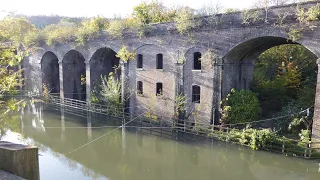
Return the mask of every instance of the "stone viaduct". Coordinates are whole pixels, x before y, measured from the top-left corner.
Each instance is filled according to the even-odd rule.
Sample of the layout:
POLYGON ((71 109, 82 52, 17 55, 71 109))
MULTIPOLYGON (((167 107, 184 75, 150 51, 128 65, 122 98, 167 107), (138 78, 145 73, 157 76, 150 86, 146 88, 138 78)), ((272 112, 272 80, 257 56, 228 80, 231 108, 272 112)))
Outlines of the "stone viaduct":
MULTIPOLYGON (((137 38, 136 33, 124 30, 122 38, 113 38, 107 35, 94 41, 89 42, 83 46, 78 46, 73 42, 57 45, 53 47, 44 46, 34 52, 24 61, 26 89, 38 92, 42 92, 42 83, 46 84, 54 93, 60 93, 61 98, 85 99, 90 101, 90 94, 101 75, 106 75, 114 71, 114 67, 119 65, 123 68, 116 73, 118 77, 125 77, 127 86, 122 87, 137 90, 129 99, 131 115, 137 115, 152 110, 161 118, 171 119, 175 113, 175 99, 180 93, 184 94, 187 100, 187 110, 190 115, 188 122, 195 121, 210 124, 218 124, 219 120, 217 117, 221 99, 229 93, 231 88, 246 89, 250 88, 252 80, 254 60, 263 52, 272 47, 284 44, 299 44, 305 47, 320 58, 320 28, 303 30, 301 38, 295 42, 291 41, 287 35, 290 28, 299 26, 296 17, 296 4, 269 8, 267 22, 264 18, 266 12, 262 9, 257 9, 261 16, 261 20, 247 24, 243 24, 243 19, 240 12, 219 15, 212 17, 204 17, 195 21, 201 21, 201 25, 193 29, 187 34, 182 35, 177 32, 173 23, 166 23, 154 24, 148 27, 146 36, 137 38), (115 56, 124 44, 132 51, 136 51, 137 59, 124 64, 115 56), (207 52, 213 52, 210 61, 199 60, 207 52), (281 24, 278 19, 286 13, 286 17, 281 24)), ((320 72, 318 77, 313 129, 313 140, 320 138, 320 97, 320 72)), ((316 5, 316 1, 298 5, 301 7, 308 8, 316 5)), ((320 63, 320 59, 316 63, 320 63)))

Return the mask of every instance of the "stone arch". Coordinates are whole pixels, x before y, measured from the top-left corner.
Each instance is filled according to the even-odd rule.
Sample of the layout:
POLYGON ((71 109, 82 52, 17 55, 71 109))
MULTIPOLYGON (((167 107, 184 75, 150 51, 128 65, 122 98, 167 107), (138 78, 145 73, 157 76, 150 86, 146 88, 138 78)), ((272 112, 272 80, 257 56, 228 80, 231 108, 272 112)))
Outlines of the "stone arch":
MULTIPOLYGON (((250 39, 235 46, 230 50, 226 54, 223 58, 223 64, 224 72, 229 72, 223 74, 223 81, 224 85, 222 85, 222 97, 226 96, 230 91, 231 88, 248 89, 250 88, 250 85, 253 79, 253 74, 254 60, 258 58, 260 54, 269 49, 273 47, 282 45, 287 44, 297 44, 301 45, 309 50, 311 49, 302 44, 294 42, 283 37, 269 36, 262 36, 256 38, 250 39)), ((309 51, 311 52, 316 55, 315 52, 309 51)))
POLYGON ((42 56, 41 61, 41 67, 42 79, 42 83, 44 86, 45 84, 48 89, 50 93, 58 93, 60 92, 60 88, 59 69, 58 58, 52 51, 48 51, 42 56))
POLYGON ((251 39, 250 39, 235 46, 230 50, 226 54, 223 58, 223 62, 222 88, 221 93, 224 98, 229 92, 231 88, 239 88, 241 89, 246 88, 244 84, 245 81, 247 87, 250 81, 252 82, 253 72, 253 63, 256 58, 263 52, 273 47, 285 44, 298 44, 304 47, 314 54, 318 59, 318 69, 316 93, 315 100, 313 124, 312 137, 312 141, 320 142, 320 130, 316 127, 320 125, 320 75, 319 60, 320 54, 318 49, 317 51, 317 46, 311 47, 310 44, 315 44, 308 40, 302 40, 298 42, 293 42, 283 37, 269 36, 263 36, 251 39))
POLYGON ((120 80, 121 75, 120 58, 116 57, 116 52, 110 48, 108 48, 104 47, 97 50, 95 52, 92 56, 89 63, 90 63, 90 77, 91 91, 96 85, 96 83, 98 83, 101 75, 104 76, 108 76, 110 72, 114 73, 116 78, 120 80))
POLYGON ((85 59, 81 53, 75 50, 69 50, 64 56, 62 61, 63 67, 63 84, 64 96, 65 98, 69 98, 81 100, 85 100, 86 98, 86 84, 85 82, 86 74, 85 59))

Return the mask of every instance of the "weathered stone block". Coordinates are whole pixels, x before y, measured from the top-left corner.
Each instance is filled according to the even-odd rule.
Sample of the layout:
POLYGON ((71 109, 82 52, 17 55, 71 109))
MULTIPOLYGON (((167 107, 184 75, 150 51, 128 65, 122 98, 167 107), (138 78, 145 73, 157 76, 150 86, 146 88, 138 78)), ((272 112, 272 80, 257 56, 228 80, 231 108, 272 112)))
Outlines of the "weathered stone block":
POLYGON ((39 171, 38 153, 38 149, 37 147, 25 145, 15 144, 8 142, 0 142, 0 169, 11 173, 26 179, 31 180, 40 180, 39 171))

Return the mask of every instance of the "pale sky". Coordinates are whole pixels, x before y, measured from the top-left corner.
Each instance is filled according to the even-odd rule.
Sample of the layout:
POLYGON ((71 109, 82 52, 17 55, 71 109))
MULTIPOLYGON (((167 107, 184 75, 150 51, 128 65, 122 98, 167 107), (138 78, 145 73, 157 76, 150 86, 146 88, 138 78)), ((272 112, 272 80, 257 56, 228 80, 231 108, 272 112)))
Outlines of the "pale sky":
MULTIPOLYGON (((49 0, 1 0, 0 15, 9 12, 16 11, 16 14, 35 15, 55 15, 77 17, 90 17, 100 15, 106 17, 113 17, 114 13, 124 17, 132 13, 132 7, 139 4, 143 0, 49 0)), ((191 7, 196 9, 201 8, 203 4, 207 4, 211 3, 216 4, 216 0, 161 0, 165 6, 182 5, 191 7)), ((253 0, 221 0, 219 1, 223 8, 236 8, 240 9, 250 7, 252 4, 253 0)))

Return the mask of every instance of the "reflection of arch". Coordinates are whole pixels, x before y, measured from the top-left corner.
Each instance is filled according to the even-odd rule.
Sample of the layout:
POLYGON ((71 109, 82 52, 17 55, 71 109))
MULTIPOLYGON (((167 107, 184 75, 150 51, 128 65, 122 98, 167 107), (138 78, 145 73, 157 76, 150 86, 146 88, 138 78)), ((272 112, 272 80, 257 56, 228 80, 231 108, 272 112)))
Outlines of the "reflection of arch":
POLYGON ((42 79, 42 83, 45 84, 50 92, 51 93, 59 93, 60 89, 59 74, 59 68, 58 59, 56 55, 52 52, 50 51, 47 51, 43 56, 41 60, 41 65, 42 79))
POLYGON ((103 75, 103 76, 107 75, 111 72, 114 72, 116 68, 117 69, 115 75, 116 73, 116 78, 119 79, 121 74, 121 68, 119 68, 119 63, 120 59, 116 56, 116 52, 109 48, 99 48, 93 55, 90 60, 90 83, 92 84, 91 88, 93 89, 94 88, 94 84, 95 82, 100 80, 100 76, 103 75))
POLYGON ((86 75, 85 64, 85 60, 81 53, 75 50, 70 50, 70 51, 66 53, 62 61, 63 65, 63 84, 64 94, 66 98, 70 98, 84 100, 86 97, 86 86, 85 79, 86 75))

